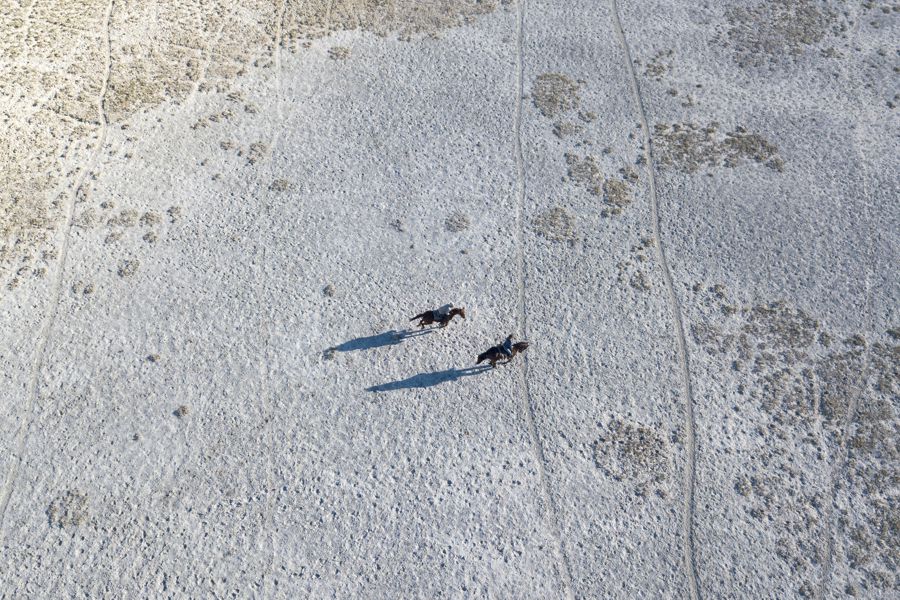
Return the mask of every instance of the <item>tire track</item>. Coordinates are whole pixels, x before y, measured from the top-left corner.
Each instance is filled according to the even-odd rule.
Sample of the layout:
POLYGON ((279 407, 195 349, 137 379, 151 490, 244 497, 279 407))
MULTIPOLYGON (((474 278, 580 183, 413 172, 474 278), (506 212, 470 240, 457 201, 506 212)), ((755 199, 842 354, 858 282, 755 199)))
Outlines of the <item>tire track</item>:
POLYGON ((105 32, 105 58, 104 77, 98 97, 97 106, 100 125, 98 139, 95 147, 87 163, 79 174, 69 195, 58 268, 51 294, 51 302, 39 333, 35 356, 26 390, 26 399, 22 414, 22 421, 16 436, 14 462, 7 473, 0 496, 0 541, 2 541, 6 513, 18 476, 32 426, 32 414, 37 394, 38 382, 43 366, 47 346, 58 312, 74 214, 75 200, 88 175, 94 168, 103 150, 107 135, 108 123, 105 107, 105 102, 111 70, 111 49, 110 26, 114 0, 110 0, 106 11, 104 28, 105 32))
POLYGON ((683 561, 691 599, 696 600, 700 599, 693 535, 693 524, 695 509, 694 491, 696 468, 696 450, 695 427, 693 412, 693 393, 690 375, 689 357, 685 337, 681 307, 675 290, 660 231, 660 223, 658 211, 658 197, 652 159, 650 131, 630 50, 623 29, 616 0, 610 0, 614 28, 623 52, 634 102, 639 116, 643 137, 643 150, 649 180, 653 234, 657 241, 656 250, 662 272, 675 327, 674 334, 676 341, 685 408, 686 450, 686 462, 684 478, 684 496, 682 525, 683 561))
MULTIPOLYGON (((524 239, 525 234, 524 223, 525 178, 522 142, 523 99, 524 95, 524 61, 523 44, 525 17, 525 0, 518 0, 517 5, 517 17, 516 32, 517 38, 516 61, 516 103, 514 131, 517 180, 516 201, 517 238, 518 320, 521 325, 523 335, 527 340, 526 279, 524 239)), ((522 380, 524 391, 523 412, 531 440, 545 503, 548 508, 547 518, 553 539, 557 565, 566 598, 571 600, 575 598, 570 565, 561 536, 559 521, 559 512, 551 490, 545 467, 546 460, 540 436, 537 428, 529 381, 529 362, 527 353, 523 355, 522 380)))

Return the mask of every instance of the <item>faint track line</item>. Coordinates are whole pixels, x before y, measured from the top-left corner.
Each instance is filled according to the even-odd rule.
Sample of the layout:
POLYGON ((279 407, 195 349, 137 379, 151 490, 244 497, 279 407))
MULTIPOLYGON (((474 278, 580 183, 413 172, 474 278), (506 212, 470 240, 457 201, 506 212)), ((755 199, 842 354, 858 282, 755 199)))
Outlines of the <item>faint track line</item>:
MULTIPOLYGON (((516 105, 514 131, 516 168, 517 172, 516 215, 518 236, 517 251, 518 307, 518 318, 521 325, 523 335, 527 340, 526 279, 524 239, 525 234, 524 217, 525 187, 524 156, 522 145, 522 132, 524 85, 524 61, 523 44, 525 17, 525 0, 519 0, 517 6, 516 105)), ((523 381, 524 393, 523 411, 531 439, 542 490, 548 510, 547 516, 555 545, 556 560, 566 597, 570 599, 575 598, 570 564, 562 540, 559 521, 559 512, 551 490, 545 466, 546 460, 541 439, 537 428, 528 375, 529 371, 528 353, 523 355, 523 381)))
POLYGON ((187 52, 198 53, 201 57, 205 49, 200 47, 193 46, 170 41, 154 39, 152 44, 167 48, 178 49, 183 50, 187 52))
POLYGON ((22 18, 25 24, 22 40, 22 51, 26 63, 30 55, 28 40, 30 34, 33 15, 33 11, 36 1, 34 1, 30 3, 25 14, 22 18))
MULTIPOLYGON (((851 429, 855 420, 860 396, 866 391, 869 356, 869 346, 867 343, 864 353, 863 366, 859 391, 851 397, 848 406, 847 413, 841 424, 841 440, 838 449, 838 458, 830 475, 830 497, 825 521, 828 533, 820 583, 817 590, 817 598, 824 600, 827 586, 831 578, 833 570, 833 557, 835 542, 836 530, 834 522, 834 505, 837 493, 837 482, 846 475, 846 470, 849 454, 848 444, 851 429)), ((870 295, 870 274, 866 272, 866 287, 867 295, 870 295)), ((868 300, 869 313, 871 316, 871 304, 868 300)), ((862 185, 866 187, 865 180, 862 185)))
POLYGON ((331 20, 331 16, 334 6, 334 0, 329 0, 328 8, 327 9, 325 19, 325 28, 324 35, 329 35, 330 33, 331 20))
POLYGON ((208 71, 216 54, 215 49, 221 40, 224 30, 233 16, 233 11, 227 11, 223 18, 222 23, 213 40, 212 39, 206 50, 207 58, 202 67, 198 78, 185 101, 187 105, 195 102, 201 86, 205 82, 208 71))
POLYGON ((98 40, 102 40, 103 36, 89 30, 66 23, 54 20, 54 19, 45 17, 41 20, 45 24, 60 28, 67 31, 98 40))
POLYGON ((51 331, 57 317, 74 213, 75 200, 88 175, 94 168, 103 150, 107 135, 108 123, 105 107, 105 97, 107 92, 111 68, 111 49, 110 26, 114 0, 110 0, 106 10, 105 29, 105 72, 98 98, 97 106, 100 123, 97 143, 89 159, 76 180, 69 195, 58 268, 51 295, 51 302, 39 333, 35 356, 26 390, 26 400, 19 429, 16 436, 14 461, 7 474, 0 495, 0 538, 3 534, 6 512, 16 483, 32 425, 32 414, 37 394, 38 383, 51 331))
POLYGON ((693 538, 693 524, 695 508, 694 491, 696 468, 696 450, 695 427, 693 412, 693 393, 690 375, 689 357, 685 338, 681 307, 675 290, 660 231, 657 190, 652 160, 651 137, 643 102, 629 47, 624 32, 616 0, 610 0, 614 27, 624 55, 634 102, 638 111, 643 135, 643 150, 647 168, 650 190, 652 227, 656 241, 657 257, 661 266, 669 302, 675 326, 675 334, 685 405, 686 448, 685 486, 682 530, 684 566, 692 600, 698 600, 700 596, 693 538))
MULTIPOLYGON (((270 320, 265 316, 261 324, 263 344, 263 359, 262 390, 264 417, 264 438, 266 442, 266 487, 266 506, 263 518, 263 528, 269 527, 269 555, 267 569, 263 574, 263 597, 270 597, 269 584, 274 569, 277 552, 274 531, 272 524, 274 517, 273 481, 274 479, 272 455, 274 451, 274 437, 272 431, 274 424, 271 397, 271 375, 270 371, 271 353, 270 343, 271 333, 269 326, 270 320)), ((279 140, 283 122, 282 97, 282 72, 281 49, 283 38, 283 25, 287 0, 281 0, 277 17, 275 41, 273 50, 275 67, 275 100, 277 121, 272 135, 271 148, 271 166, 274 167, 274 153, 279 140)), ((266 244, 260 243, 262 251, 261 261, 262 287, 266 289, 266 244)), ((264 205, 260 215, 269 213, 267 200, 264 205)), ((271 176, 275 169, 270 169, 271 176)))
MULTIPOLYGON (((826 589, 832 579, 835 541, 837 529, 834 520, 834 506, 837 494, 838 480, 846 478, 849 453, 848 443, 852 426, 855 421, 860 398, 867 391, 871 342, 866 344, 863 354, 862 380, 858 392, 850 400, 841 432, 841 443, 838 449, 839 458, 831 474, 830 495, 825 522, 828 533, 820 583, 817 590, 817 599, 822 600, 826 597, 826 589)), ((858 155, 861 174, 864 203, 864 215, 867 226, 872 220, 872 209, 870 205, 871 191, 869 183, 869 172, 866 166, 859 137, 859 123, 853 128, 853 140, 858 155)), ((874 267, 874 245, 871 234, 868 237, 865 280, 867 333, 874 333, 874 313, 872 305, 871 278, 874 267)), ((860 108, 864 105, 854 81, 842 62, 842 74, 853 90, 860 108)), ((858 35, 861 16, 858 10, 854 17, 855 27, 848 43, 852 48, 858 35)))

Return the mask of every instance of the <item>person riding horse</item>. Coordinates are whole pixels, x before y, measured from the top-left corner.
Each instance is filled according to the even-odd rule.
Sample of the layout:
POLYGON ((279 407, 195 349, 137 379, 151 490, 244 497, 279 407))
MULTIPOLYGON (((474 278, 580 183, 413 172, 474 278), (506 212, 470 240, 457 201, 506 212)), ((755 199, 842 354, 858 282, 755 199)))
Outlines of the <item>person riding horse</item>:
POLYGON ((410 321, 419 320, 418 326, 421 328, 434 323, 438 323, 439 327, 446 327, 453 318, 458 315, 466 319, 465 308, 454 308, 452 303, 448 303, 436 309, 424 312, 411 318, 410 321))
POLYGON ((478 356, 476 364, 479 364, 484 361, 488 361, 492 368, 496 368, 496 363, 502 359, 506 358, 505 364, 510 362, 517 353, 525 351, 529 346, 529 342, 525 341, 513 343, 511 334, 502 343, 492 347, 478 356))

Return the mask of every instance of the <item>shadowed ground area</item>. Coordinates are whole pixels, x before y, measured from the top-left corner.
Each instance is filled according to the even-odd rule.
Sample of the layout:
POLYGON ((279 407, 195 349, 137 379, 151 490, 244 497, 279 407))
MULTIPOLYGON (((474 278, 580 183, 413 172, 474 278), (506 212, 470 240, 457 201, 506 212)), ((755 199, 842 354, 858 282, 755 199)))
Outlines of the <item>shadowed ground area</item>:
POLYGON ((409 330, 397 331, 399 330, 390 330, 385 332, 369 336, 361 337, 350 340, 326 350, 326 352, 346 352, 364 350, 368 350, 388 345, 396 345, 402 343, 406 340, 423 336, 432 333, 430 330, 417 331, 409 330))
POLYGON ((414 388, 423 388, 435 386, 444 383, 454 381, 464 377, 482 374, 492 369, 488 366, 477 366, 459 369, 452 369, 427 373, 421 373, 405 379, 388 383, 372 386, 366 389, 371 392, 383 392, 414 388))

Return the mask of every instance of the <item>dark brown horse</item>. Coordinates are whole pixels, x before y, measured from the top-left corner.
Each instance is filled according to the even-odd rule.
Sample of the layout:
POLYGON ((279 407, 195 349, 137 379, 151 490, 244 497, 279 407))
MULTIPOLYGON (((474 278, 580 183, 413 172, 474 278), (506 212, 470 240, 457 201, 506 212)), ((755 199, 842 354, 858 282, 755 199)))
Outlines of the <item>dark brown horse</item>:
POLYGON ((496 368, 496 363, 501 360, 506 359, 503 364, 509 363, 516 354, 525 351, 529 346, 529 342, 524 341, 511 344, 511 335, 507 339, 508 350, 501 344, 493 347, 478 356, 476 364, 479 364, 485 360, 489 362, 492 368, 496 368))
POLYGON ((452 308, 445 311, 439 309, 426 311, 411 318, 410 321, 419 320, 418 326, 420 329, 428 325, 436 323, 442 328, 447 326, 454 317, 458 315, 466 319, 465 308, 452 308))

